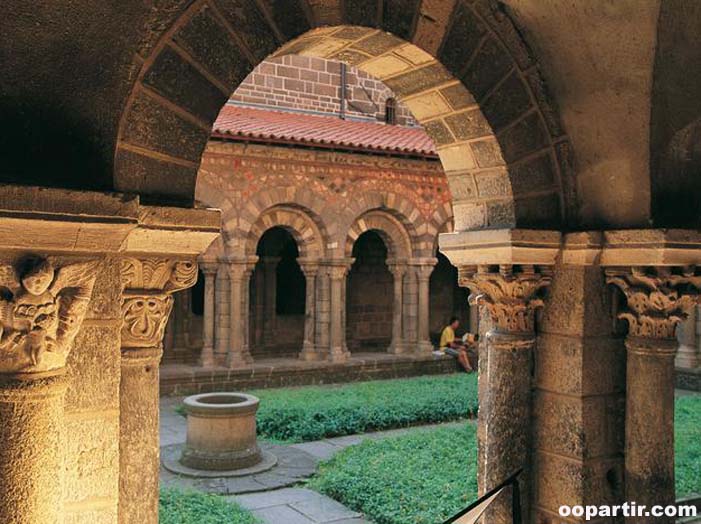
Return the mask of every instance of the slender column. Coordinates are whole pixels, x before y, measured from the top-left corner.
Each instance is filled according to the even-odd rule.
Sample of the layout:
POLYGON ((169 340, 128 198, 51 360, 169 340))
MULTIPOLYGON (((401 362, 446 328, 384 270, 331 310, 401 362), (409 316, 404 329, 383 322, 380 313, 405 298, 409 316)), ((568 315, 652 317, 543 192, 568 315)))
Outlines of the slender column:
POLYGON ((305 295, 305 311, 304 340, 302 350, 299 356, 300 360, 319 360, 323 359, 325 355, 319 352, 315 342, 316 338, 316 326, 317 322, 316 313, 316 282, 319 269, 318 263, 306 262, 299 261, 306 280, 305 295))
MULTIPOLYGON (((478 465, 478 486, 481 494, 493 488, 518 469, 524 468, 521 478, 521 495, 522 515, 528 515, 528 491, 531 444, 530 428, 531 424, 532 386, 531 368, 536 338, 535 331, 535 309, 544 305, 539 295, 552 282, 548 271, 525 265, 516 273, 511 265, 501 265, 497 271, 493 266, 466 267, 460 268, 460 285, 472 289, 471 303, 479 305, 491 322, 491 328, 486 334, 487 365, 483 366, 480 358, 480 403, 478 415, 478 444, 480 461, 478 465)), ((502 496, 487 511, 484 521, 493 524, 512 524, 511 499, 502 496)))
POLYGON ((120 408, 120 477, 119 522, 125 524, 137 522, 146 524, 158 522, 158 495, 160 462, 159 449, 159 365, 162 354, 162 345, 166 323, 173 307, 173 293, 194 285, 197 277, 197 264, 191 260, 175 260, 163 258, 140 258, 127 257, 122 260, 121 272, 124 288, 122 306, 120 408))
POLYGON ((85 316, 97 273, 97 261, 69 264, 56 269, 48 259, 36 256, 33 261, 20 267, 4 264, 1 268, 6 284, 13 284, 13 294, 2 299, 3 327, 0 337, 0 522, 11 524, 59 524, 63 523, 64 433, 65 427, 64 412, 65 374, 67 358, 85 316), (37 302, 43 305, 37 312, 37 302))
MULTIPOLYGON (((627 298, 617 317, 627 321, 629 330, 626 340, 627 356, 626 382, 625 459, 625 478, 626 500, 649 506, 674 504, 675 498, 674 459, 674 361, 677 345, 675 334, 677 324, 683 320, 696 303, 701 277, 694 276, 692 271, 663 267, 651 268, 610 269, 606 271, 607 282, 618 287, 627 298)), ((650 517, 626 517, 626 524, 647 524, 650 517)), ((654 522, 662 524, 673 524, 675 519, 671 517, 658 517, 654 522)))
POLYGON ((321 354, 323 359, 327 358, 330 345, 330 327, 331 323, 330 290, 330 271, 329 267, 321 264, 317 278, 316 310, 317 312, 316 318, 315 341, 316 346, 321 354))
POLYGON ((404 285, 403 296, 404 302, 402 324, 403 322, 403 335, 404 351, 408 353, 417 351, 418 313, 418 284, 416 272, 414 268, 409 267, 404 277, 404 285))
POLYGON ((393 305, 392 340, 387 352, 394 354, 400 354, 405 350, 402 327, 404 314, 404 298, 403 294, 404 286, 404 276, 407 270, 406 264, 389 263, 388 265, 393 277, 394 296, 393 305))
POLYGON ((263 263, 264 273, 265 298, 264 303, 264 327, 263 338, 265 345, 273 344, 275 340, 276 320, 276 300, 277 278, 277 266, 280 261, 280 257, 265 256, 261 258, 263 263))
POLYGON ((418 287, 418 318, 417 349, 419 353, 425 353, 432 350, 433 346, 430 340, 430 303, 429 299, 430 285, 430 277, 438 260, 433 259, 428 262, 423 262, 416 268, 418 287))
POLYGON ((697 328, 698 318, 696 306, 689 311, 687 319, 680 324, 678 330, 678 337, 679 345, 675 360, 675 366, 679 368, 693 369, 699 365, 699 352, 697 328))
POLYGON ((217 271, 215 290, 215 313, 216 317, 215 324, 215 365, 224 365, 227 357, 229 343, 230 321, 230 284, 228 272, 228 263, 220 260, 217 271))
POLYGON ((254 281, 255 287, 254 291, 255 295, 254 324, 254 328, 253 343, 255 347, 260 347, 264 344, 263 337, 264 332, 265 304, 265 291, 264 270, 262 264, 258 264, 254 272, 254 281))
POLYGON ((201 264, 205 282, 204 293, 203 336, 203 346, 200 360, 200 364, 204 367, 210 367, 215 364, 214 353, 215 304, 215 281, 217 270, 217 264, 201 264))
POLYGON ((249 289, 250 276, 255 263, 255 259, 231 260, 229 264, 229 271, 231 288, 229 349, 227 357, 227 367, 234 368, 247 365, 252 363, 248 341, 249 289))
POLYGON ((335 261, 330 267, 330 287, 331 315, 329 359, 334 362, 344 362, 349 358, 350 354, 346 345, 345 320, 346 311, 345 296, 346 279, 351 264, 345 260, 343 261, 335 261))

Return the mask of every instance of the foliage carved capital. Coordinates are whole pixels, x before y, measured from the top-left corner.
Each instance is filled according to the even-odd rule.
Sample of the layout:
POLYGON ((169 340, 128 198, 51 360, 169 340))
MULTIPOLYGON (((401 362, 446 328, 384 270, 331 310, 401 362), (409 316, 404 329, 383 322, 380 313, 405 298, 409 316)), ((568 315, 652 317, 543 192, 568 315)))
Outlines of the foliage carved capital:
POLYGON ((535 311, 544 304, 542 296, 552 279, 549 270, 526 265, 518 267, 510 265, 503 265, 498 267, 494 266, 471 266, 460 268, 459 275, 460 286, 471 289, 470 304, 484 306, 499 331, 510 333, 533 333, 535 326, 535 311))
POLYGON ((694 267, 664 267, 652 268, 633 267, 606 269, 606 282, 619 288, 625 297, 625 303, 617 313, 618 318, 628 321, 629 337, 657 339, 674 339, 677 325, 686 318, 689 311, 698 303, 699 291, 701 287, 701 276, 697 275, 694 267))

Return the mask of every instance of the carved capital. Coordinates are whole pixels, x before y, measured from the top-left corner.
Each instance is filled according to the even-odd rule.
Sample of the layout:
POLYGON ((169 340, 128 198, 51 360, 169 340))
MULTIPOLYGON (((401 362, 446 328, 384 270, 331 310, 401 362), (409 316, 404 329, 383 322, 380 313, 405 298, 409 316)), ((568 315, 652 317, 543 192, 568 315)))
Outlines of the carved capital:
POLYGON ((0 373, 37 373, 57 370, 64 367, 73 342, 86 314, 97 274, 99 260, 94 260, 57 266, 53 260, 39 256, 31 256, 12 264, 0 264, 0 365, 0 373))
POLYGON ((349 259, 332 260, 328 262, 328 273, 332 281, 333 280, 341 280, 345 278, 348 274, 353 263, 355 259, 351 258, 347 258, 349 259))
POLYGON ((198 268, 195 259, 174 259, 155 257, 144 258, 126 257, 121 260, 121 274, 123 287, 128 290, 150 290, 171 293, 193 286, 197 280, 198 268))
POLYGON ((122 304, 122 321, 121 340, 122 348, 146 348, 160 346, 173 303, 172 293, 194 286, 197 279, 198 267, 194 259, 174 259, 155 257, 142 258, 126 257, 122 259, 121 272, 122 282, 124 289, 122 304))
POLYGON ((486 307, 493 321, 499 331, 511 333, 532 333, 534 329, 536 309, 543 306, 542 294, 551 282, 550 271, 546 268, 538 268, 529 265, 519 266, 503 265, 498 267, 494 266, 463 266, 459 271, 459 282, 461 286, 471 288, 470 303, 486 307))
POLYGON ((402 278, 406 273, 408 269, 407 264, 397 263, 392 263, 388 262, 387 264, 389 270, 395 278, 402 278))
POLYGON ((173 304, 173 295, 163 293, 159 294, 151 294, 131 293, 127 292, 124 297, 122 307, 122 313, 123 323, 121 333, 121 344, 123 348, 146 348, 160 346, 164 335, 165 329, 173 304))
POLYGON ((689 311, 697 304, 701 280, 701 276, 697 275, 694 267, 659 267, 655 268, 634 267, 630 268, 612 268, 606 270, 606 282, 614 285, 623 292, 626 302, 617 314, 618 318, 628 321, 629 337, 655 339, 674 339, 677 324, 686 318, 689 311))
POLYGON ((219 263, 209 262, 199 262, 199 267, 202 272, 205 276, 209 276, 212 277, 216 275, 219 267, 219 263))

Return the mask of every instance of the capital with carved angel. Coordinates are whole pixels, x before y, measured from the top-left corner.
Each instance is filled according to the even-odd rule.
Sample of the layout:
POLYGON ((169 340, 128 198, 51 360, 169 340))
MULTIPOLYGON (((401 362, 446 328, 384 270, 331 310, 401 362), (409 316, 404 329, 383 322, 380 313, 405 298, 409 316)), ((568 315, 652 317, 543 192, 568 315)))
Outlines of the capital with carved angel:
POLYGON ((122 307, 122 318, 121 343, 123 348, 145 348, 161 346, 166 325, 173 305, 173 293, 193 286, 197 280, 198 268, 195 260, 176 260, 168 258, 152 257, 147 258, 125 257, 121 263, 121 275, 124 288, 122 307))
POLYGON ((681 267, 666 267, 647 267, 611 268, 606 270, 606 281, 622 291, 626 302, 617 314, 618 318, 626 320, 629 328, 629 336, 644 339, 675 339, 676 326, 687 317, 688 312, 698 301, 701 284, 701 277, 693 266, 681 267))
POLYGON ((13 264, 0 264, 0 373, 33 373, 53 371, 64 367, 74 339, 85 317, 97 274, 99 260, 61 264, 50 258, 32 255, 24 258, 13 264))
POLYGON ((472 291, 469 300, 470 304, 484 306, 499 331, 509 333, 533 333, 535 324, 535 311, 544 304, 542 295, 551 282, 552 278, 549 268, 541 268, 531 265, 514 266, 509 264, 497 266, 466 266, 459 269, 459 282, 462 287, 467 287, 472 291))

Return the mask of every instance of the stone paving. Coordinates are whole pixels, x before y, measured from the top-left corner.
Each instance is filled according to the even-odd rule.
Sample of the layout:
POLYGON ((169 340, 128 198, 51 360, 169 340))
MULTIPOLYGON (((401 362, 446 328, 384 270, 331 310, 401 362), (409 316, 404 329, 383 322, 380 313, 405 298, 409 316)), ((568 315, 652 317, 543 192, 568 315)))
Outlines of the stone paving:
MULTIPOLYGON (((269 524, 373 524, 360 514, 323 495, 308 489, 296 487, 276 488, 281 485, 288 485, 312 475, 320 461, 327 460, 344 448, 357 444, 366 439, 379 439, 404 434, 417 428, 404 428, 400 429, 337 437, 286 446, 262 445, 275 451, 283 465, 299 476, 291 482, 287 482, 285 470, 280 474, 273 470, 262 474, 261 479, 245 478, 187 479, 175 475, 161 468, 161 479, 164 484, 176 484, 218 494, 245 493, 225 497, 249 509, 263 522, 269 524), (237 480, 241 484, 238 488, 234 485, 237 480), (300 456, 303 460, 298 462, 300 456)), ((160 420, 161 446, 164 452, 174 449, 174 445, 184 442, 186 438, 186 419, 175 412, 175 408, 181 403, 182 398, 161 398, 161 416, 160 420)), ((427 429, 440 426, 458 426, 466 422, 456 422, 445 424, 420 426, 427 429)))

